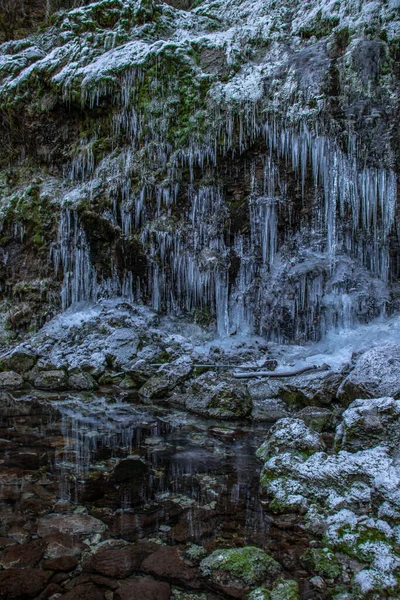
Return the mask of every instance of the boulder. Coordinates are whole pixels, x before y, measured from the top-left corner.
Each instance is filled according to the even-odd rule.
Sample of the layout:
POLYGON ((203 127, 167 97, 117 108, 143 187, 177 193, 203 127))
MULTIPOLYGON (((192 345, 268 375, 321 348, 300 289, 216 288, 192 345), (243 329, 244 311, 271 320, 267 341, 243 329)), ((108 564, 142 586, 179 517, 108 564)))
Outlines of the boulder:
POLYGON ((44 553, 45 544, 41 540, 37 540, 30 543, 24 544, 19 544, 7 547, 3 552, 0 558, 0 564, 5 568, 21 568, 34 567, 39 563, 44 553))
POLYGON ((296 417, 304 421, 306 425, 315 431, 319 432, 332 428, 334 415, 331 410, 322 407, 314 406, 310 406, 304 408, 297 413, 296 417))
POLYGON ((57 370, 42 371, 37 374, 34 379, 33 384, 35 388, 46 390, 60 391, 64 390, 68 388, 67 377, 65 371, 60 369, 55 369, 57 370))
POLYGON ((202 575, 207 579, 207 583, 213 587, 216 591, 221 592, 235 598, 245 599, 251 590, 258 586, 263 585, 270 587, 282 575, 282 568, 273 558, 260 548, 248 546, 246 547, 215 550, 211 555, 201 561, 200 568, 202 575))
POLYGON ((142 562, 141 571, 157 577, 169 580, 173 582, 181 582, 192 587, 199 587, 200 583, 198 577, 198 570, 185 560, 178 546, 162 546, 150 555, 142 562))
POLYGON ((14 568, 10 568, 0 572, 0 597, 7 599, 7 600, 25 598, 33 598, 42 592, 52 575, 52 571, 45 571, 41 569, 29 568, 22 569, 14 568))
POLYGON ((0 389, 18 389, 24 386, 24 380, 22 376, 15 372, 11 371, 8 371, 0 373, 0 389))
POLYGON ((95 389, 96 383, 94 379, 89 372, 79 372, 77 373, 72 373, 68 378, 67 384, 70 389, 85 391, 89 391, 95 389))
POLYGON ((263 422, 275 422, 283 418, 290 416, 289 408, 286 403, 285 403, 278 398, 268 398, 264 400, 254 400, 251 416, 254 421, 263 422))
POLYGON ((115 600, 132 600, 136 598, 142 600, 170 600, 171 596, 171 589, 168 583, 155 581, 148 577, 139 577, 129 581, 122 582, 119 588, 115 591, 114 596, 115 600))
POLYGON ((342 415, 342 421, 337 429, 335 440, 337 448, 355 452, 376 446, 380 444, 385 444, 395 449, 400 447, 400 401, 389 397, 374 399, 363 399, 355 400, 342 415))
POLYGON ((354 400, 361 398, 378 398, 385 397, 400 398, 400 345, 396 344, 387 344, 367 351, 358 358, 353 369, 340 385, 338 392, 338 397, 343 404, 347 405, 354 400))
POLYGON ((57 571, 68 572, 74 570, 78 565, 78 561, 76 557, 72 556, 62 556, 58 558, 48 559, 43 561, 41 565, 43 569, 57 571))
POLYGON ((324 448, 324 446, 319 435, 313 431, 305 424, 303 420, 295 418, 285 418, 280 420, 270 429, 267 440, 261 445, 257 452, 257 456, 263 460, 267 460, 271 457, 283 453, 291 453, 298 454, 302 456, 308 456, 313 453, 324 448))
POLYGON ((187 410, 200 415, 213 418, 228 419, 246 418, 250 416, 252 409, 252 401, 246 384, 229 378, 220 376, 213 372, 206 372, 196 379, 190 388, 185 398, 185 405, 187 410))
POLYGON ((17 348, 12 351, 4 355, 0 359, 0 366, 2 370, 7 371, 14 371, 20 374, 24 373, 28 371, 33 368, 37 361, 37 356, 32 350, 21 348, 17 348))
POLYGON ((192 371, 192 362, 189 357, 182 357, 160 368, 139 390, 139 395, 146 400, 163 397, 171 391, 178 385, 185 381, 190 375, 192 371))
POLYGON ((344 377, 343 373, 338 371, 318 371, 280 378, 276 377, 264 380, 250 380, 248 384, 249 390, 254 402, 258 401, 262 401, 266 398, 278 398, 286 403, 290 406, 300 408, 308 406, 330 406, 337 396, 338 389, 344 377))
POLYGON ((88 536, 104 532, 106 528, 103 522, 87 514, 69 513, 63 513, 61 514, 52 514, 41 518, 38 523, 38 535, 41 537, 56 533, 63 533, 80 536, 88 536))
POLYGON ((93 571, 107 577, 122 579, 127 578, 133 571, 138 569, 143 558, 140 552, 140 548, 127 544, 120 546, 102 547, 84 561, 83 566, 84 570, 93 571))

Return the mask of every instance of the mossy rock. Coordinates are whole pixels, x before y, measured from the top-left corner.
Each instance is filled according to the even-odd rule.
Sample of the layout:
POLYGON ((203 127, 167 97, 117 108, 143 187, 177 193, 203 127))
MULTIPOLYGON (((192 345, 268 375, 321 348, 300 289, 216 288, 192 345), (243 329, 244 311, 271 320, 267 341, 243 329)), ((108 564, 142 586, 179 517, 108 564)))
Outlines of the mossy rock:
POLYGON ((303 555, 302 560, 303 564, 309 569, 326 579, 335 580, 342 573, 342 569, 334 553, 327 548, 311 548, 303 555))
POLYGON ((242 547, 244 548, 221 549, 215 551, 200 563, 200 569, 203 576, 215 586, 217 590, 228 592, 226 591, 230 590, 240 597, 241 592, 249 593, 254 586, 265 585, 272 585, 281 574, 282 570, 279 564, 271 556, 261 549, 253 546, 242 547))
POLYGON ((298 586, 296 581, 292 580, 285 580, 278 583, 270 593, 270 600, 298 600, 300 599, 298 586))

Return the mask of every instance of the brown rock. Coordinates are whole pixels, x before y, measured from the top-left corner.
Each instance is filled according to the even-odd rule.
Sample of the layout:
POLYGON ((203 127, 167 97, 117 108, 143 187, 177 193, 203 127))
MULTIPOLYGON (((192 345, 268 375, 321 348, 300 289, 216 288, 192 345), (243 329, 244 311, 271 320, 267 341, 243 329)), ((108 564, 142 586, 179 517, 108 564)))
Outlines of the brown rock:
POLYGON ((95 553, 86 560, 83 565, 85 570, 94 571, 108 577, 123 579, 129 576, 135 570, 139 569, 141 562, 158 548, 159 546, 155 544, 149 544, 144 543, 133 545, 127 545, 120 547, 108 547, 102 548, 95 553))
POLYGON ((35 598, 35 600, 47 600, 54 596, 56 594, 63 594, 64 590, 61 586, 54 582, 51 582, 41 593, 40 595, 35 598))
POLYGON ((1 572, 0 573, 0 595, 8 600, 16 598, 28 598, 35 597, 43 591, 47 584, 51 576, 51 572, 47 572, 40 569, 27 568, 25 569, 10 568, 1 572))
POLYGON ((149 578, 137 578, 131 581, 122 583, 120 588, 115 592, 114 596, 115 600, 135 600, 133 599, 142 600, 169 600, 171 596, 171 589, 168 583, 155 581, 149 578))
POLYGON ((198 578, 198 573, 197 569, 191 566, 184 561, 180 553, 178 546, 161 546, 157 551, 153 553, 144 560, 141 566, 141 570, 154 576, 168 579, 174 582, 183 582, 187 583, 192 587, 201 587, 198 578))
POLYGON ((62 556, 62 557, 45 560, 42 563, 42 568, 48 570, 68 572, 76 568, 78 564, 77 558, 73 556, 62 556))
POLYGON ((91 535, 104 532, 106 526, 99 520, 87 514, 64 513, 62 514, 54 514, 41 518, 38 524, 38 535, 41 537, 54 533, 60 532, 74 535, 83 536, 91 535))
POLYGON ((79 540, 78 536, 76 536, 60 533, 52 533, 44 537, 44 541, 46 542, 47 546, 45 553, 45 559, 53 559, 68 556, 80 556, 83 551, 87 549, 87 546, 79 540))
POLYGON ((27 544, 19 544, 7 547, 3 552, 0 559, 0 563, 5 569, 12 568, 20 568, 35 567, 41 559, 44 553, 45 545, 42 541, 37 540, 27 544))
POLYGON ((91 583, 86 584, 78 585, 66 594, 62 596, 62 600, 105 600, 104 592, 91 583))

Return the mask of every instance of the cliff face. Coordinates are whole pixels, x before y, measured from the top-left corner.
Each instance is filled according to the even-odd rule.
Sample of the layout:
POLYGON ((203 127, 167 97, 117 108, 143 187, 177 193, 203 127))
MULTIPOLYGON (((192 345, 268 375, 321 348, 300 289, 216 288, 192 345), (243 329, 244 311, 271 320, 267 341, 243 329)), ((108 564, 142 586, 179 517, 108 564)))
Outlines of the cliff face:
POLYGON ((0 188, 2 229, 0 273, 4 327, 18 332, 41 324, 50 315, 75 301, 94 300, 102 295, 120 295, 149 304, 161 312, 187 312, 200 323, 214 325, 222 336, 239 331, 255 331, 282 342, 318 339, 328 329, 366 320, 399 309, 398 278, 399 274, 397 176, 400 154, 399 123, 399 0, 372 2, 297 2, 218 0, 175 5, 125 0, 104 0, 52 16, 50 25, 27 38, 0 45, 0 188))

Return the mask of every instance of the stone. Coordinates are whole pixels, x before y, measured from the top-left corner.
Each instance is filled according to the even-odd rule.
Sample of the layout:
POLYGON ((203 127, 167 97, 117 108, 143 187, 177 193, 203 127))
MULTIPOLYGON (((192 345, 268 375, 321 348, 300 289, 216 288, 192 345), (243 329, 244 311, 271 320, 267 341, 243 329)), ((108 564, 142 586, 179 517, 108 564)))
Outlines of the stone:
POLYGON ((89 372, 80 372, 78 373, 74 373, 69 376, 67 382, 68 388, 76 390, 87 391, 92 390, 96 388, 96 382, 89 372))
POLYGON ((58 531, 56 532, 46 534, 43 539, 46 543, 45 558, 50 559, 64 558, 66 556, 80 557, 83 551, 87 550, 87 546, 79 539, 78 535, 65 534, 58 531))
POLYGON ((32 351, 28 349, 22 348, 17 348, 10 352, 0 357, 0 368, 5 371, 14 371, 20 374, 24 373, 28 371, 33 368, 37 361, 37 355, 32 351))
POLYGON ((367 351, 358 358, 353 369, 347 376, 342 383, 338 391, 338 397, 343 404, 347 405, 354 400, 362 398, 378 398, 385 397, 400 398, 400 345, 396 344, 386 344, 367 351))
POLYGON ((23 598, 33 598, 42 592, 46 586, 52 574, 50 571, 43 571, 42 569, 28 568, 21 569, 15 568, 10 568, 0 572, 0 596, 8 600, 23 598))
POLYGON ((327 371, 318 371, 281 378, 276 377, 264 380, 251 380, 248 384, 249 390, 254 402, 258 401, 262 401, 266 398, 278 398, 290 406, 301 408, 308 406, 330 406, 336 398, 339 388, 344 376, 342 372, 326 370, 327 371))
POLYGON ((20 544, 7 547, 3 552, 0 558, 0 563, 5 569, 14 568, 24 568, 37 566, 44 553, 45 545, 40 539, 26 544, 20 544))
POLYGON ((192 371, 192 360, 188 357, 180 357, 180 358, 160 368, 139 390, 139 396, 146 400, 161 398, 173 390, 178 385, 184 382, 190 375, 192 371))
POLYGON ((87 514, 65 513, 60 514, 53 514, 41 518, 38 523, 38 535, 41 537, 56 533, 64 533, 79 536, 88 536, 104 532, 106 528, 103 522, 87 514))
POLYGON ((56 370, 52 370, 39 372, 34 378, 33 384, 35 388, 46 390, 62 391, 68 388, 67 377, 65 371, 58 369, 56 370))
POLYGON ((310 429, 301 419, 293 418, 285 418, 278 421, 270 430, 266 441, 260 447, 257 451, 257 456, 264 461, 271 457, 284 452, 298 453, 303 456, 307 456, 325 447, 319 435, 310 429))
POLYGON ((140 570, 151 575, 175 582, 180 582, 191 585, 189 587, 199 587, 198 570, 189 563, 185 561, 178 546, 161 546, 157 551, 149 555, 141 564, 140 570))
POLYGON ((251 416, 254 421, 263 422, 275 422, 282 418, 290 417, 289 406, 278 398, 268 398, 266 399, 253 401, 253 407, 251 416))
POLYGON ((334 416, 331 410, 321 407, 315 406, 310 406, 304 408, 297 413, 296 414, 296 418, 303 420, 308 427, 315 431, 319 432, 324 431, 331 428, 333 424, 333 420, 334 416))
POLYGON ((399 448, 400 444, 400 401, 389 397, 374 399, 360 399, 353 401, 342 416, 342 420, 336 431, 335 443, 337 448, 355 452, 383 444, 387 445, 394 449, 399 448))
POLYGON ((92 583, 85 583, 87 584, 78 585, 68 592, 62 596, 62 600, 104 600, 105 597, 104 592, 92 583))
POLYGON ((208 417, 223 419, 229 419, 246 418, 250 416, 252 409, 252 400, 246 384, 229 378, 218 375, 213 372, 206 372, 196 379, 185 396, 185 403, 186 409, 193 413, 208 417))
POLYGON ((299 590, 297 582, 293 580, 284 580, 282 581, 278 581, 273 588, 270 593, 270 600, 300 600, 299 590))
POLYGON ((78 561, 76 557, 72 556, 61 556, 61 557, 50 559, 44 560, 41 565, 43 569, 57 571, 68 572, 74 570, 78 565, 78 561))
POLYGON ((208 584, 215 588, 217 592, 222 592, 230 596, 243 599, 247 597, 248 593, 257 586, 263 585, 269 587, 282 575, 282 568, 273 558, 260 548, 249 546, 240 548, 224 549, 215 550, 211 555, 201 561, 200 566, 201 573, 206 579, 208 584))
POLYGON ((127 545, 120 547, 109 547, 101 548, 84 561, 83 566, 84 570, 93 571, 105 576, 120 579, 126 579, 133 571, 138 569, 143 558, 140 547, 141 546, 127 545))
POLYGON ((168 583, 155 581, 147 577, 139 577, 130 581, 122 582, 120 588, 114 592, 114 596, 115 600, 131 600, 135 599, 146 600, 170 600, 171 596, 171 589, 168 583))
POLYGON ((24 384, 24 380, 22 376, 16 372, 10 371, 7 371, 0 373, 0 389, 17 389, 22 388, 24 384))

